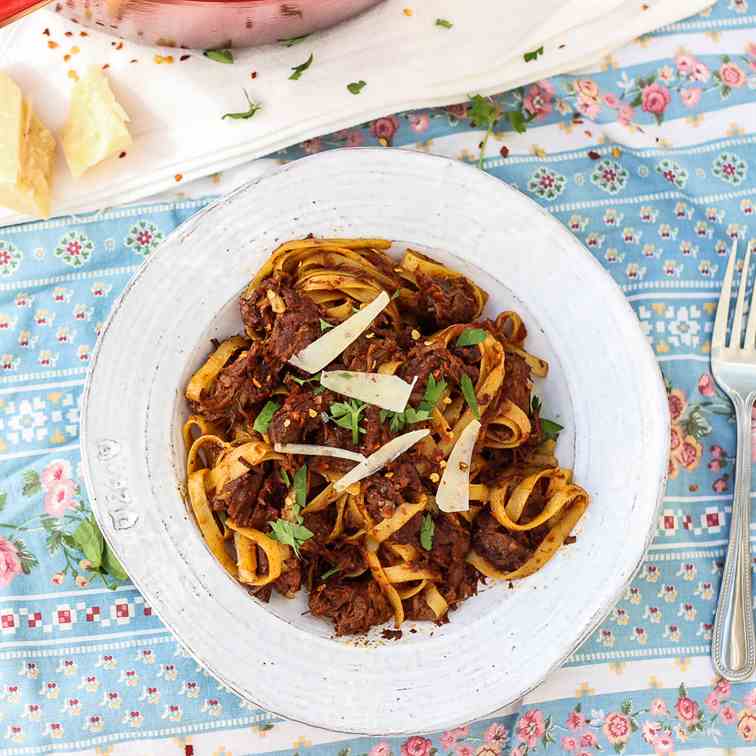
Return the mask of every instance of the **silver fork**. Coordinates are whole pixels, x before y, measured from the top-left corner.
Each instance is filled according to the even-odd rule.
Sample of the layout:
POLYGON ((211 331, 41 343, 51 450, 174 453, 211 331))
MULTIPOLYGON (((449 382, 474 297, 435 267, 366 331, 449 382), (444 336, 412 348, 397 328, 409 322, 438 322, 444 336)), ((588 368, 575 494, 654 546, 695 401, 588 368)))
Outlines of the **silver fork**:
POLYGON ((742 346, 742 324, 750 255, 750 248, 746 252, 737 298, 729 343, 725 344, 730 301, 738 241, 734 239, 718 304, 712 339, 711 358, 712 373, 717 383, 729 397, 735 409, 737 425, 737 452, 735 468, 735 483, 729 540, 715 620, 712 645, 712 657, 715 668, 722 677, 732 681, 741 681, 751 677, 756 666, 756 644, 751 587, 750 507, 751 475, 751 412, 756 396, 756 285, 753 290, 749 314, 742 346))

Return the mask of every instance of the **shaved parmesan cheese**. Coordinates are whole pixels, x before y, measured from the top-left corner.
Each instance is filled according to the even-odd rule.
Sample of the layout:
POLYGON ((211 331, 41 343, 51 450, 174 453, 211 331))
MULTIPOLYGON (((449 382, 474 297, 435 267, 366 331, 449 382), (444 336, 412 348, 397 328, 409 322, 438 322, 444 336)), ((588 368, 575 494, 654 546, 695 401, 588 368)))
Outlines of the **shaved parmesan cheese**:
POLYGON ((281 453, 320 456, 346 459, 362 463, 368 459, 365 456, 357 452, 336 447, 308 444, 289 443, 283 444, 277 443, 273 446, 275 451, 281 453))
POLYGON ((450 455, 436 494, 436 502, 440 510, 447 513, 467 511, 469 507, 469 474, 473 451, 482 424, 477 420, 473 419, 464 429, 451 451, 450 455))
POLYGON ((406 433, 393 439, 384 445, 334 483, 334 487, 337 492, 341 492, 353 484, 376 472, 395 459, 429 434, 429 430, 425 429, 406 433))
POLYGON ((311 374, 317 373, 336 358, 368 328, 374 320, 390 302, 390 296, 383 290, 372 302, 327 332, 289 359, 289 363, 311 374))
POLYGON ((413 378, 412 383, 408 383, 395 375, 350 371, 322 371, 320 382, 324 387, 340 394, 395 412, 403 412, 408 402, 417 377, 413 378))

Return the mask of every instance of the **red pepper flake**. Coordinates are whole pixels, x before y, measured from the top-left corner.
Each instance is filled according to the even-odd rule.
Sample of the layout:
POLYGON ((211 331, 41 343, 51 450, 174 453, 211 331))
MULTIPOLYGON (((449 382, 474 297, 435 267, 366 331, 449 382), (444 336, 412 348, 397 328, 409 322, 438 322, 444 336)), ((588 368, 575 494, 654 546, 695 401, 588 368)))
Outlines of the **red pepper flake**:
POLYGON ((252 79, 256 79, 257 77, 257 73, 258 72, 254 71, 250 73, 250 78, 252 79))
POLYGON ((70 54, 65 54, 63 57, 64 62, 68 62, 70 60, 71 56, 70 54))
POLYGON ((194 756, 194 750, 193 745, 189 744, 190 745, 185 745, 185 755, 183 756, 194 756))
POLYGON ((501 157, 506 159, 509 155, 509 148, 505 145, 501 147, 499 152, 501 157))
POLYGON ((82 37, 86 37, 88 36, 88 32, 84 31, 80 31, 79 34, 82 37))
POLYGON ((123 151, 119 153, 118 158, 120 159, 124 158, 127 154, 127 152, 125 151, 123 151))
POLYGON ((48 40, 47 44, 48 48, 53 49, 57 48, 59 46, 57 42, 50 40, 48 40))
POLYGON ((101 66, 102 70, 105 70, 109 68, 110 66, 110 64, 106 63, 101 66))
POLYGON ((129 62, 133 64, 134 63, 138 63, 138 59, 131 59, 129 62))
POLYGON ((50 32, 49 28, 45 28, 42 33, 43 33, 43 35, 50 37, 50 32))
POLYGON ((403 14, 408 17, 410 17, 414 14, 412 8, 407 7, 403 9, 403 14))
POLYGON ((645 3, 641 5, 641 10, 644 11, 648 10, 649 8, 649 6, 645 3))
POLYGON ((600 155, 597 151, 592 150, 588 152, 588 157, 592 160, 596 160, 600 159, 600 155))
POLYGON ((65 34, 66 37, 71 37, 73 36, 73 32, 69 31, 66 31, 65 34))
POLYGON ((690 484, 689 486, 689 490, 692 494, 693 493, 697 492, 699 489, 699 485, 697 484, 690 484))
POLYGON ((187 54, 179 56, 181 57, 178 59, 183 62, 191 57, 191 55, 187 54))
POLYGON ((174 177, 176 182, 180 182, 183 178, 183 175, 179 173, 174 175, 176 176, 174 177))
POLYGON ((124 42, 120 41, 116 44, 115 49, 117 50, 121 50, 123 47, 123 43, 124 42))

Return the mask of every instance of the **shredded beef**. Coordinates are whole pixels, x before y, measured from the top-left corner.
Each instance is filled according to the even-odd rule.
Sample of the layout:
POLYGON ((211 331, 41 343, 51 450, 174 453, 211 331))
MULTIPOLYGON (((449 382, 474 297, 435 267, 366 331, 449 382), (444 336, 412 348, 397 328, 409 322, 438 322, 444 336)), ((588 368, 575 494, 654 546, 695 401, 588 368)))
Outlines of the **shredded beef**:
POLYGON ((408 353, 405 361, 398 371, 399 376, 410 383, 415 376, 417 380, 411 394, 410 403, 416 406, 423 399, 429 376, 432 374, 435 380, 451 380, 455 383, 459 383, 464 372, 471 372, 473 380, 477 378, 477 370, 466 366, 462 361, 448 350, 441 347, 430 347, 417 342, 408 353))
POLYGON ((517 569, 529 559, 532 553, 531 549, 521 543, 503 528, 499 524, 490 513, 480 513, 475 522, 476 527, 472 539, 474 549, 483 557, 500 570, 508 572, 517 569))
POLYGON ((438 276, 430 276, 418 271, 416 276, 419 292, 419 306, 421 319, 435 329, 440 329, 452 324, 472 322, 478 315, 478 305, 472 285, 463 277, 450 278, 438 276))
POLYGON ((418 473, 418 469, 412 461, 398 461, 388 465, 386 469, 366 479, 364 483, 365 503, 369 514, 376 523, 393 515, 396 508, 404 501, 417 501, 424 489, 418 473), (386 477, 387 472, 391 477, 386 477))
POLYGON ((454 562, 462 562, 470 550, 471 539, 468 530, 457 522, 455 518, 442 514, 434 519, 434 532, 430 560, 444 567, 448 567, 454 562))
POLYGON ((365 429, 365 433, 360 440, 362 451, 366 456, 376 451, 384 444, 391 439, 391 433, 387 424, 380 421, 380 409, 372 405, 368 405, 362 415, 361 426, 365 429))
POLYGON ((277 315, 267 345, 271 353, 282 362, 286 361, 294 354, 310 344, 322 335, 320 321, 322 314, 317 304, 307 297, 302 296, 292 289, 285 288, 281 290, 282 297, 286 305, 286 311, 277 315))
POLYGON ((446 572, 444 582, 439 586, 439 590, 451 608, 455 608, 457 604, 476 594, 479 574, 472 566, 464 562, 453 562, 446 572))
POLYGON ((323 394, 315 395, 309 389, 298 389, 289 394, 283 404, 273 415, 268 431, 272 443, 287 443, 310 442, 310 438, 319 433, 324 423, 321 417, 321 412, 327 408, 323 394))
POLYGON ((431 608, 427 603, 421 591, 403 602, 404 603, 405 617, 410 620, 423 621, 434 621, 436 618, 435 614, 431 608))
POLYGON ((329 581, 316 587, 309 595, 309 607, 313 615, 332 618, 337 636, 367 632, 371 626, 385 622, 392 616, 391 606, 373 579, 366 581, 329 581))
POLYGON ((371 328, 360 336, 348 347, 344 351, 339 359, 347 370, 367 372, 375 372, 381 365, 394 359, 401 358, 401 350, 396 340, 394 332, 379 329, 371 328), (368 334, 372 334, 372 338, 368 338, 368 334))
POLYGON ((273 585, 278 592, 288 598, 292 598, 299 590, 302 583, 301 562, 296 557, 292 557, 284 561, 283 568, 281 575, 274 581, 273 585))
POLYGON ((422 513, 419 512, 414 515, 400 528, 391 535, 391 540, 400 544, 410 544, 420 548, 420 543, 419 536, 423 517, 422 513))
POLYGON ((509 399, 527 414, 530 410, 530 395, 531 391, 530 368, 523 358, 517 354, 507 353, 505 360, 505 373, 502 390, 502 399, 509 399))

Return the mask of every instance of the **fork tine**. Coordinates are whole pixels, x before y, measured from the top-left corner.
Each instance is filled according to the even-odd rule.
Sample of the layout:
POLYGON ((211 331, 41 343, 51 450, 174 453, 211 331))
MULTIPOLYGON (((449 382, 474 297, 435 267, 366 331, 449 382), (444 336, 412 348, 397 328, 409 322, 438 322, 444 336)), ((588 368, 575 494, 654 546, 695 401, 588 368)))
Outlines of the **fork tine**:
POLYGON ((712 337, 712 347, 725 347, 725 341, 734 268, 736 256, 737 239, 734 239, 732 249, 728 262, 720 294, 712 337))
POLYGON ((736 304, 733 323, 731 331, 730 348, 740 348, 741 344, 743 316, 748 275, 748 271, 750 256, 750 248, 747 248, 742 271, 736 304))
POLYGON ((750 304, 744 348, 752 350, 756 349, 756 284, 752 289, 751 304, 750 304))

